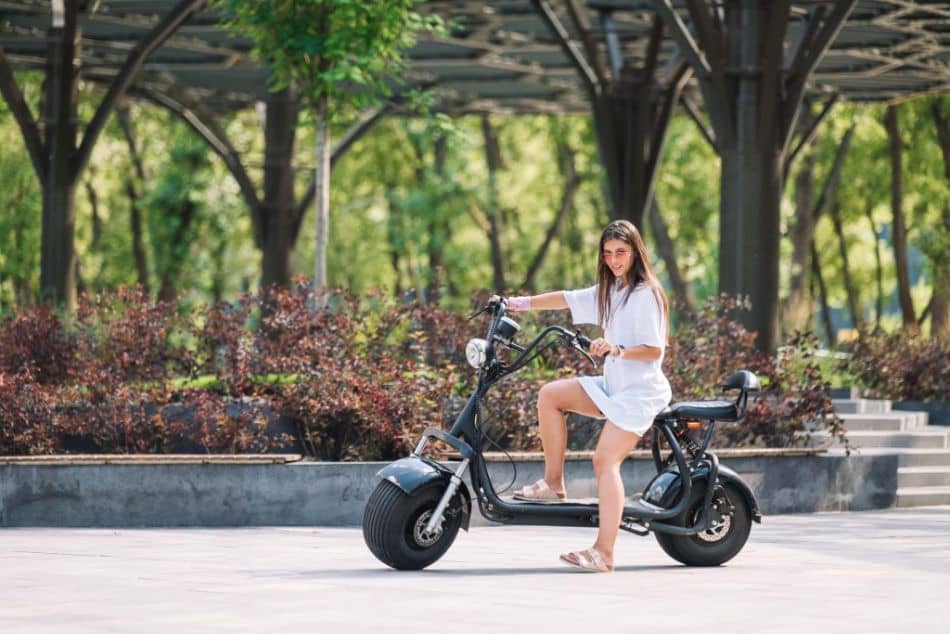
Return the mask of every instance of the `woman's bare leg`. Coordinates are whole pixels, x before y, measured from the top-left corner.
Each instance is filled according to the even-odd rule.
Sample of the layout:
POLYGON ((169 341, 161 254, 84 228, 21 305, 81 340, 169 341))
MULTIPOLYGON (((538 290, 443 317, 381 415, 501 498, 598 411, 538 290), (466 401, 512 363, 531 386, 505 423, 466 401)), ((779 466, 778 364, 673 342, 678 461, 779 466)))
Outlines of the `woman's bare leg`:
POLYGON ((565 414, 570 411, 597 418, 604 417, 576 378, 557 380, 544 385, 539 392, 538 401, 538 420, 545 461, 545 470, 544 479, 551 489, 559 493, 565 492, 564 471, 564 462, 567 439, 567 434, 565 414))
POLYGON ((599 529, 593 548, 599 552, 609 567, 613 565, 614 547, 619 530, 625 499, 624 487, 620 472, 620 467, 623 461, 635 447, 640 437, 632 432, 625 431, 608 421, 602 430, 593 459, 594 469, 598 485, 599 509, 599 529))

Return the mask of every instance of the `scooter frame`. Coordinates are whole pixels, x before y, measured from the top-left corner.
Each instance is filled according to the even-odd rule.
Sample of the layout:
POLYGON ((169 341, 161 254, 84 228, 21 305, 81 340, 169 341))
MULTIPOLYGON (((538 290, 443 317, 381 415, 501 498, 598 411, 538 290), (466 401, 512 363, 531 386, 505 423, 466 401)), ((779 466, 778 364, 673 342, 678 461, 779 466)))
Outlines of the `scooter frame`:
MULTIPOLYGON (((528 502, 503 500, 494 489, 481 449, 482 435, 479 429, 481 398, 497 381, 527 364, 540 342, 554 332, 591 359, 585 348, 591 343, 582 335, 557 326, 548 326, 525 348, 505 338, 494 335, 506 307, 502 300, 488 305, 492 312, 486 359, 480 370, 478 385, 449 431, 428 427, 412 454, 383 468, 378 475, 396 485, 408 494, 424 486, 440 481, 444 483, 445 490, 425 527, 425 533, 434 535, 439 529, 444 514, 458 491, 461 498, 462 527, 468 531, 472 497, 462 478, 468 469, 481 514, 487 519, 506 524, 568 526, 598 526, 599 505, 580 502, 528 502), (455 471, 423 455, 428 442, 433 439, 447 443, 460 454, 461 460, 455 471), (502 363, 493 353, 497 342, 521 353, 509 365, 502 363)), ((681 535, 692 535, 718 526, 729 506, 715 510, 713 503, 716 492, 724 484, 729 483, 742 493, 753 521, 762 522, 759 505, 750 487, 731 469, 721 464, 715 454, 707 450, 716 420, 740 420, 744 417, 749 392, 758 390, 758 381, 752 372, 742 371, 730 377, 722 387, 741 391, 735 402, 703 401, 672 405, 656 416, 651 451, 657 474, 644 489, 643 493, 624 508, 620 528, 643 536, 652 531, 681 535), (685 511, 693 486, 706 486, 701 513, 690 527, 669 522, 685 511), (706 430, 702 444, 698 445, 687 432, 687 421, 702 420, 706 430), (664 459, 660 445, 660 434, 666 439, 670 452, 664 459), (688 443, 689 459, 681 445, 680 438, 688 443)))

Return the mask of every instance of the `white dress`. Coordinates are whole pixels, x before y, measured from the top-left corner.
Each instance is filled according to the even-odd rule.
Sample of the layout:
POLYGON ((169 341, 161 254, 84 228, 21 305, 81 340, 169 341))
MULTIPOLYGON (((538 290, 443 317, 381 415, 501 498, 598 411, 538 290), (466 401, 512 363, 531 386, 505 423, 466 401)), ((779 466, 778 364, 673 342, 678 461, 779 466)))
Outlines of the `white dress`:
MULTIPOLYGON (((612 289, 610 315, 607 321, 603 337, 612 344, 621 344, 628 348, 644 344, 661 348, 661 357, 652 361, 636 361, 607 356, 604 361, 604 374, 599 377, 579 377, 580 384, 607 419, 621 429, 641 435, 650 428, 655 417, 669 403, 672 396, 671 387, 661 368, 666 344, 666 323, 660 306, 651 288, 644 284, 640 284, 631 292, 625 304, 626 290, 616 285, 612 289)), ((599 310, 597 304, 597 285, 584 289, 564 292, 575 324, 599 324, 599 310)))

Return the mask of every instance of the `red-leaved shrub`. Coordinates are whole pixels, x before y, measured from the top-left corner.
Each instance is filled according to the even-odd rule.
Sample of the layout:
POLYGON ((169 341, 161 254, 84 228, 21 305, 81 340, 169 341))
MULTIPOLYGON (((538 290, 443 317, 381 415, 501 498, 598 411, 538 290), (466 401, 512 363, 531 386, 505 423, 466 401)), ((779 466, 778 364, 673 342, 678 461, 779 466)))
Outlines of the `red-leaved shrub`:
MULTIPOLYGON (((484 318, 468 322, 465 315, 418 303, 404 304, 382 296, 356 297, 342 293, 315 296, 302 281, 289 289, 274 289, 185 313, 172 304, 151 302, 139 289, 123 289, 113 294, 85 298, 68 322, 46 307, 29 308, 0 322, 0 452, 5 454, 75 452, 230 452, 299 451, 321 460, 393 459, 411 450, 425 426, 448 427, 472 390, 475 373, 464 361, 464 345, 471 336, 484 336, 484 318)), ((801 433, 809 423, 832 423, 827 386, 807 357, 808 342, 801 338, 775 359, 754 351, 753 337, 728 317, 740 305, 717 299, 676 325, 665 366, 677 400, 714 397, 719 383, 732 371, 744 368, 758 372, 766 388, 751 404, 747 423, 722 427, 722 441, 730 444, 782 446, 804 442, 801 433)), ((505 449, 539 449, 535 410, 537 392, 545 382, 559 377, 600 373, 574 351, 555 345, 519 375, 506 378, 490 392, 481 406, 487 434, 505 449)), ((522 344, 550 323, 567 324, 566 314, 546 312, 516 315, 523 326, 522 344)), ((596 440, 597 424, 585 424, 587 444, 596 440)))

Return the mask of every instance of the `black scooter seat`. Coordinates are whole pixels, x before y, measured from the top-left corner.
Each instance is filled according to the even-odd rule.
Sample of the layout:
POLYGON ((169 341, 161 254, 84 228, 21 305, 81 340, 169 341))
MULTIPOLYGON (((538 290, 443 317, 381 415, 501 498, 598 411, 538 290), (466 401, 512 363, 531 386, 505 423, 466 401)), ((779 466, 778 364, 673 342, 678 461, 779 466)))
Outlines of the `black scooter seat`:
POLYGON ((740 416, 738 407, 735 402, 722 400, 711 400, 707 401, 691 401, 674 403, 667 407, 658 414, 656 420, 692 419, 728 421, 737 421, 740 416))

